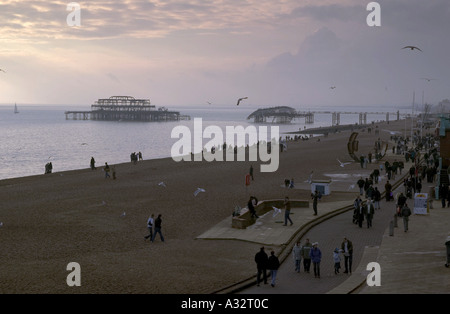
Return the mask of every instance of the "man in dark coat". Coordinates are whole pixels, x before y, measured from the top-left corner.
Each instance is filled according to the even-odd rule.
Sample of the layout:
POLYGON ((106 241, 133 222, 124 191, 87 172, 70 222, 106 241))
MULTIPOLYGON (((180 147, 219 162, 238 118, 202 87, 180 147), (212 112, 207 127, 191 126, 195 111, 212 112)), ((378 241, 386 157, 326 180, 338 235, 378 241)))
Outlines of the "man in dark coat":
POLYGON ((275 285, 277 274, 278 269, 280 265, 279 259, 275 256, 274 251, 271 251, 271 255, 268 259, 268 269, 270 270, 271 278, 271 286, 274 287, 275 285))
POLYGON ((264 284, 267 284, 267 275, 268 257, 265 251, 264 252, 264 247, 261 247, 260 251, 255 255, 255 261, 257 265, 257 286, 259 286, 261 279, 261 275, 262 273, 263 277, 264 284))

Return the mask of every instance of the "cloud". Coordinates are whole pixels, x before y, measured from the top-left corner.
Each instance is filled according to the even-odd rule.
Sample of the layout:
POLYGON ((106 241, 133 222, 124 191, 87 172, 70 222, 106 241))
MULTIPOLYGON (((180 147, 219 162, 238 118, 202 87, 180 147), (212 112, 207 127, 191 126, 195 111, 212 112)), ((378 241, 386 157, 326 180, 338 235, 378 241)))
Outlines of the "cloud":
POLYGON ((321 21, 339 20, 340 21, 346 22, 350 20, 365 18, 367 14, 365 9, 368 2, 357 5, 329 4, 300 6, 292 10, 292 12, 287 16, 290 18, 309 18, 321 21))

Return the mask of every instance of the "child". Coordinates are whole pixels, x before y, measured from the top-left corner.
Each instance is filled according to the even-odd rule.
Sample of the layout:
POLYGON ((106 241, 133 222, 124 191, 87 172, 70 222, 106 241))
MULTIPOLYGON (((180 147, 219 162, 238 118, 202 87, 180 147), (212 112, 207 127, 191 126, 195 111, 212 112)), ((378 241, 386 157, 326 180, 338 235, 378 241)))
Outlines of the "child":
POLYGON ((341 259, 339 254, 341 250, 340 250, 337 248, 336 247, 333 253, 334 266, 334 270, 335 274, 338 274, 339 272, 340 266, 341 268, 340 263, 341 259))

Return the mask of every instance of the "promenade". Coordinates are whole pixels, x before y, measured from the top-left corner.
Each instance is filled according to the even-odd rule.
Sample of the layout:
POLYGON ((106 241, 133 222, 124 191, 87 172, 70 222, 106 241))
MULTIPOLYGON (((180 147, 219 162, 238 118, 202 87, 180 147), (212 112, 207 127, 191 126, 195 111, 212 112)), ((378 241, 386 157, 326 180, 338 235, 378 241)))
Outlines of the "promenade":
MULTIPOLYGON (((291 212, 292 226, 284 226, 284 211, 273 217, 273 210, 259 218, 254 225, 244 230, 233 229, 228 218, 198 237, 204 239, 229 239, 247 241, 263 245, 268 255, 273 248, 277 253, 280 247, 279 259, 282 264, 278 272, 276 286, 264 285, 256 286, 256 275, 230 287, 217 291, 217 293, 261 294, 338 294, 359 293, 364 294, 399 293, 450 293, 450 269, 444 267, 446 260, 446 250, 445 241, 450 232, 450 208, 441 208, 441 201, 433 201, 434 205, 427 215, 411 215, 408 232, 403 232, 403 221, 399 217, 392 237, 389 233, 389 223, 394 220, 395 201, 386 202, 384 198, 380 203, 382 208, 375 212, 372 228, 367 228, 365 220, 362 229, 352 222, 353 209, 352 204, 358 192, 356 188, 345 197, 344 190, 352 189, 349 185, 358 175, 365 176, 364 168, 333 184, 333 188, 339 191, 320 202, 318 208, 319 215, 314 217, 312 208, 294 208, 291 212), (302 265, 300 274, 295 272, 291 250, 296 240, 300 239, 303 245, 308 237, 311 243, 318 242, 322 252, 321 279, 314 278, 312 265, 310 273, 305 273, 302 265), (340 274, 334 274, 333 250, 340 247, 344 237, 352 241, 354 248, 352 274, 344 274, 344 259, 342 255, 340 274), (369 272, 366 268, 370 261, 379 263, 381 270, 381 286, 370 287, 365 283, 369 272)), ((401 176, 397 175, 398 188, 394 191, 394 195, 403 191, 404 172, 401 176)), ((379 184, 375 185, 383 193, 386 179, 383 175, 379 184)), ((408 199, 407 203, 412 210, 414 206, 413 200, 408 199)), ((422 191, 428 191, 431 185, 425 183, 422 191)), ((408 169, 412 164, 408 163, 404 169, 408 169)), ((297 188, 305 188, 306 182, 297 188)))

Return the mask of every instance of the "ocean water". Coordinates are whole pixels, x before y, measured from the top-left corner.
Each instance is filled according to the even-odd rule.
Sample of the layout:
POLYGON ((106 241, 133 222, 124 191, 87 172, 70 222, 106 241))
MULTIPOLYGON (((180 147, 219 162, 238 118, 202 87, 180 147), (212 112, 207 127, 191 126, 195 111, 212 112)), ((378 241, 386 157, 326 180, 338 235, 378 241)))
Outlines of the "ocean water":
MULTIPOLYGON (((90 159, 94 156, 97 166, 102 166, 106 162, 111 165, 130 161, 130 153, 142 151, 143 159, 170 157, 172 147, 180 138, 171 138, 172 129, 186 125, 192 132, 191 136, 203 137, 194 130, 194 118, 202 118, 203 131, 207 126, 217 126, 221 128, 225 138, 227 126, 258 127, 267 126, 270 132, 270 125, 254 124, 246 117, 258 108, 254 107, 224 107, 208 106, 174 107, 168 108, 191 116, 191 121, 167 122, 119 122, 80 120, 66 120, 65 111, 74 110, 90 110, 90 106, 31 106, 19 106, 19 114, 14 113, 14 106, 0 106, 0 179, 43 174, 47 163, 52 162, 53 172, 89 168, 90 159)), ((289 132, 322 126, 329 126, 332 122, 331 114, 316 114, 314 124, 305 124, 304 119, 298 119, 287 125, 279 125, 280 136, 284 132, 289 132)), ((341 114, 340 125, 359 123, 359 114, 341 114)), ((372 114, 367 116, 367 122, 385 120, 386 114, 372 114)), ((316 108, 315 110, 349 111, 353 112, 360 111, 353 108, 316 108)), ((391 108, 385 106, 385 110, 378 108, 364 108, 370 112, 397 112, 391 108)), ((206 145, 211 140, 204 137, 202 145, 206 145)), ((396 116, 391 115, 389 120, 395 120, 396 116)), ((399 111, 409 113, 406 109, 399 111)))

